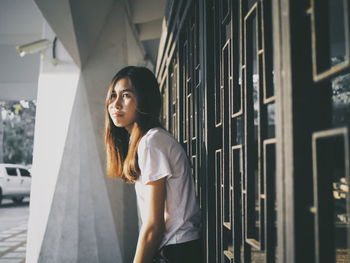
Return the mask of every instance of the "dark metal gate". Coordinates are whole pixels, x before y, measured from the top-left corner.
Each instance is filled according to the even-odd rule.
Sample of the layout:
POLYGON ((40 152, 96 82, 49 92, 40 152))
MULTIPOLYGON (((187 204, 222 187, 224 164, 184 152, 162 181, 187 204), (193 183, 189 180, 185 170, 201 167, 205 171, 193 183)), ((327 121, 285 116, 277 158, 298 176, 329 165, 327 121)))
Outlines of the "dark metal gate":
POLYGON ((168 1, 166 17, 167 34, 163 34, 157 66, 157 73, 161 84, 164 104, 163 123, 182 144, 191 160, 203 217, 203 236, 206 262, 291 262, 295 263, 306 262, 328 263, 333 262, 349 262, 349 150, 350 105, 349 42, 349 0, 317 0, 301 1, 279 0, 195 0, 189 1, 168 1))
POLYGON ((208 141, 208 155, 209 163, 215 164, 212 172, 215 176, 216 203, 212 205, 217 212, 212 218, 208 218, 208 228, 209 246, 214 246, 215 250, 208 250, 208 262, 274 262, 276 242, 275 199, 275 102, 273 79, 271 9, 271 1, 222 1, 207 1, 206 18, 208 26, 206 32, 207 50, 214 50, 205 54, 208 58, 207 70, 214 73, 207 84, 207 95, 208 109, 213 109, 208 117, 208 137, 217 139, 208 141), (211 226, 210 221, 216 226, 215 235, 210 239, 211 226))
POLYGON ((284 244, 281 248, 282 262, 350 262, 349 253, 350 240, 349 225, 349 161, 350 96, 349 37, 349 0, 324 0, 290 1, 273 1, 275 28, 275 53, 278 58, 275 67, 276 79, 281 107, 281 118, 277 121, 278 133, 282 139, 279 148, 282 156, 277 156, 277 174, 285 179, 279 186, 283 191, 284 211, 278 211, 278 215, 284 222, 284 244))

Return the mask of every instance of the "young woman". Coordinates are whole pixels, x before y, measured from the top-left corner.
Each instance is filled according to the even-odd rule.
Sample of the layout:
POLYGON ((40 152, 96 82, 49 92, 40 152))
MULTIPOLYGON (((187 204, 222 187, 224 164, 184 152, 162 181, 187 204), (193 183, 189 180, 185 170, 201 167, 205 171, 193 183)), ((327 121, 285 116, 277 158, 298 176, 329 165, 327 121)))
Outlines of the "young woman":
POLYGON ((133 263, 160 262, 182 263, 191 262, 202 262, 200 223, 200 210, 195 195, 195 188, 190 166, 186 154, 181 146, 172 135, 162 128, 160 123, 161 97, 157 80, 151 71, 143 67, 128 66, 119 71, 112 80, 109 87, 105 107, 106 111, 105 118, 105 140, 107 155, 107 176, 122 178, 125 182, 134 183, 137 197, 137 203, 142 222, 133 263))

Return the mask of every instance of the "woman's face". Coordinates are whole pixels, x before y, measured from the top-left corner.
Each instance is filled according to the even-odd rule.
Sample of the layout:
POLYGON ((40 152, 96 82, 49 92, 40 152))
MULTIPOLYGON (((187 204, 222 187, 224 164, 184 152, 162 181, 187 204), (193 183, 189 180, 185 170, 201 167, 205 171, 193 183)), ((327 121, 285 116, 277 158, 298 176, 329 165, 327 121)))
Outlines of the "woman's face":
POLYGON ((108 107, 108 111, 111 118, 115 126, 119 127, 123 127, 130 133, 137 116, 137 100, 135 90, 132 85, 130 80, 127 78, 123 78, 118 80, 113 89, 111 93, 111 101, 108 107))

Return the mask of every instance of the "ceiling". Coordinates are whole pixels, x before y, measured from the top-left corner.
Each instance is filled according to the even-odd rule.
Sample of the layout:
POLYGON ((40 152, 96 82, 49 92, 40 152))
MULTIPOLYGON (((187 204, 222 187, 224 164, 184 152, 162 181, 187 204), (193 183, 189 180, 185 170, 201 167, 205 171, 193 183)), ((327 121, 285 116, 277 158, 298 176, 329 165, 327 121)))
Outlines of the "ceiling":
POLYGON ((165 5, 166 0, 101 0, 97 1, 91 0, 34 0, 43 15, 74 60, 76 64, 82 67, 87 60, 91 49, 97 39, 107 17, 110 13, 111 8, 115 1, 120 1, 124 3, 126 14, 132 28, 144 51, 145 56, 155 65, 159 41, 160 38, 165 5))
POLYGON ((39 72, 40 58, 40 54, 35 54, 21 58, 16 51, 15 46, 31 42, 40 39, 42 36, 43 18, 40 12, 35 5, 33 1, 13 0, 1 0, 0 3, 0 100, 10 100, 35 99, 37 95, 37 85, 39 72))
POLYGON ((39 53, 21 57, 17 53, 14 47, 35 41, 42 38, 44 19, 46 20, 77 65, 82 67, 87 60, 104 24, 106 19, 110 14, 111 7, 117 1, 123 2, 125 9, 125 13, 136 37, 144 51, 144 55, 155 65, 157 56, 166 0, 60 0, 31 0, 27 1, 19 0, 0 0, 0 100, 36 99, 37 93, 37 86, 39 73, 40 57, 39 53))

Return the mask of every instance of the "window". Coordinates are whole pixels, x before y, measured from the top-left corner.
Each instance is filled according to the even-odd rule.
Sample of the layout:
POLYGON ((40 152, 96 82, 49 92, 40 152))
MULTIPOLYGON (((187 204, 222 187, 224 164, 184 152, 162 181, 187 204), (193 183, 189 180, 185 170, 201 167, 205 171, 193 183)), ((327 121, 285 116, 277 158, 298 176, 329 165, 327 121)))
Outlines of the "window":
POLYGON ((31 175, 29 171, 25 169, 20 168, 20 170, 19 168, 21 176, 26 177, 31 177, 31 175))
POLYGON ((17 176, 17 173, 16 168, 12 168, 6 167, 7 174, 10 176, 17 176))

